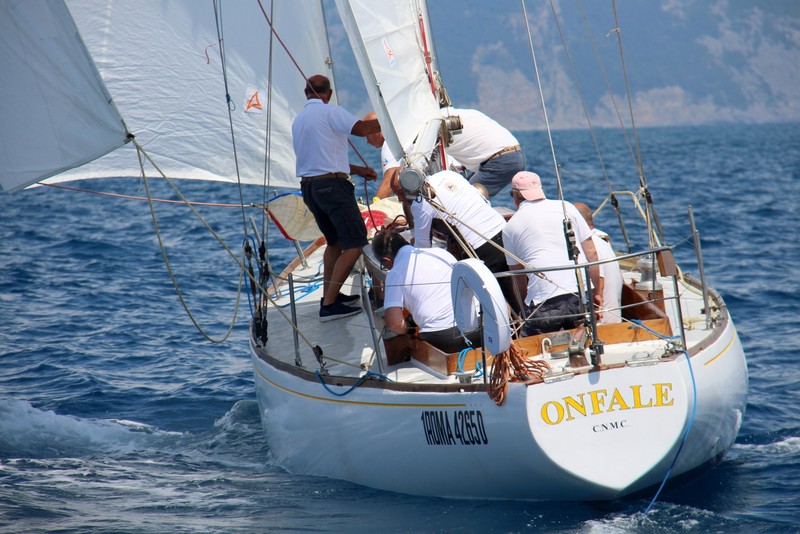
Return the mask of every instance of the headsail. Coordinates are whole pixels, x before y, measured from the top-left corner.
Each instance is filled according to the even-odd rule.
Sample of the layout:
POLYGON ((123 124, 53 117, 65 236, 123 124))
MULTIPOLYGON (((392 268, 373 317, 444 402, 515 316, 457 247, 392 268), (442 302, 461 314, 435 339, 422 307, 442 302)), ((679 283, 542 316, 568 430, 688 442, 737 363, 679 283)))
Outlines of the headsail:
MULTIPOLYGON (((291 143, 291 122, 305 103, 304 81, 293 60, 309 72, 329 73, 329 52, 321 2, 239 2, 217 3, 188 0, 131 2, 124 0, 68 0, 69 11, 110 95, 133 135, 167 177, 237 182, 237 172, 242 183, 265 184, 277 187, 298 187, 291 143), (293 57, 270 35, 269 16, 293 57), (270 88, 270 61, 273 75, 270 88)), ((136 149, 130 144, 93 162, 46 180, 51 183, 85 178, 134 177, 141 175, 136 149)), ((84 121, 94 120, 93 113, 75 108, 67 100, 63 103, 84 121)), ((154 169, 146 167, 147 176, 158 176, 154 169)))
MULTIPOLYGON (((156 156, 161 169, 170 177, 227 181, 236 181, 237 169, 243 183, 264 184, 268 111, 272 111, 269 142, 282 149, 270 151, 270 186, 297 187, 291 143, 290 123, 304 103, 303 80, 282 47, 270 38, 270 30, 259 2, 222 2, 216 14, 212 3, 187 0, 168 2, 147 2, 72 0, 68 3, 89 49, 128 126, 148 152, 156 156), (273 86, 268 88, 270 47, 273 43, 273 86), (235 136, 235 158, 231 130, 235 136), (231 103, 226 106, 226 89, 231 103)), ((304 2, 279 2, 272 8, 267 1, 262 4, 277 28, 296 28, 300 20, 310 28, 322 28, 324 21, 320 4, 304 2)), ((306 64, 314 62, 322 72, 328 55, 326 34, 310 30, 302 33, 287 30, 282 37, 296 57, 306 64)), ((121 150, 61 179, 139 175, 138 161, 133 150, 121 150)))
POLYGON ((0 114, 2 121, 0 132, 0 186, 9 191, 20 189, 46 178, 95 159, 125 144, 127 133, 122 120, 110 99, 103 83, 79 36, 78 31, 63 1, 37 0, 0 2, 0 114))
POLYGON ((373 106, 380 120, 385 138, 395 156, 399 156, 412 142, 427 121, 439 116, 439 106, 431 87, 423 52, 423 37, 420 30, 420 21, 428 32, 426 5, 422 0, 406 0, 401 2, 382 0, 335 0, 346 29, 373 106))

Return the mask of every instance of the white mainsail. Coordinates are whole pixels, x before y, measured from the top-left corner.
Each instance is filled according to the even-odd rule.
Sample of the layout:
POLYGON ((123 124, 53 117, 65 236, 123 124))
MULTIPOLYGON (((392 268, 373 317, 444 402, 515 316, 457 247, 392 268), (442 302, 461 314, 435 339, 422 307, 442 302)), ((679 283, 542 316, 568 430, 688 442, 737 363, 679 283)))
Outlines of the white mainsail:
POLYGON ((0 114, 4 126, 0 130, 0 184, 7 191, 18 190, 45 178, 95 159, 125 144, 127 135, 124 123, 118 114, 63 2, 44 0, 20 0, 0 2, 0 114))
POLYGON ((405 149, 411 145, 423 125, 431 119, 439 116, 438 100, 432 91, 423 49, 423 38, 420 28, 420 21, 424 22, 425 32, 429 31, 425 4, 420 0, 389 1, 385 0, 335 0, 346 29, 373 106, 379 118, 386 141, 395 156, 400 157, 405 149))
MULTIPOLYGON (((135 139, 167 177, 237 182, 237 172, 242 183, 298 188, 291 140, 291 123, 305 103, 304 79, 294 62, 307 74, 321 73, 330 75, 329 52, 321 2, 219 2, 175 1, 69 0, 60 18, 71 15, 112 99, 135 139), (287 49, 271 36, 269 17, 287 49), (299 33, 298 26, 309 29, 299 33)), ((90 178, 135 177, 142 175, 136 149, 131 143, 99 159, 48 179, 48 183, 90 178)), ((85 122, 94 121, 95 103, 77 109, 64 97, 63 105, 85 122)), ((17 33, 30 33, 39 20, 33 19, 17 33)), ((63 74, 56 69, 46 87, 54 85, 63 74)), ((144 170, 151 178, 159 175, 148 163, 144 170)), ((79 164, 104 154, 95 150, 92 157, 82 159, 79 164)), ((47 67, 32 61, 32 69, 38 71, 47 67)), ((56 132, 51 135, 59 139, 66 135, 56 132)), ((65 62, 65 70, 77 68, 65 62)), ((89 92, 70 89, 70 94, 89 92)))

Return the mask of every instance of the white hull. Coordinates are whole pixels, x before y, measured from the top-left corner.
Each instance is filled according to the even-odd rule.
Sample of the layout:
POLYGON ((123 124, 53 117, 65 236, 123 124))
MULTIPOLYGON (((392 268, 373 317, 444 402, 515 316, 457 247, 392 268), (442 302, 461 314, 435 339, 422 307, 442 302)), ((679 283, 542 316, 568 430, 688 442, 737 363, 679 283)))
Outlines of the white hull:
MULTIPOLYGON (((451 377, 447 380, 419 364, 387 367, 384 372, 393 382, 368 379, 353 388, 359 372, 339 372, 346 367, 335 363, 323 386, 306 349, 303 369, 294 365, 290 328, 270 322, 270 340, 265 348, 252 345, 258 400, 273 460, 292 473, 324 476, 400 493, 458 498, 549 500, 603 500, 616 498, 661 483, 671 466, 671 478, 719 459, 734 441, 741 424, 747 396, 747 372, 743 351, 734 327, 723 308, 722 319, 709 331, 696 327, 687 333, 692 373, 684 352, 646 366, 625 365, 581 372, 561 382, 510 383, 504 405, 497 406, 481 383, 462 385, 451 377)), ((334 338, 323 330, 333 328, 338 342, 349 343, 356 362, 365 360, 369 351, 366 314, 325 324, 317 322, 318 295, 312 294, 298 303, 298 313, 319 329, 317 342, 334 338)), ((664 352, 662 341, 607 346, 604 364, 664 352)), ((326 356, 341 361, 343 348, 322 344, 326 356)), ((684 311, 692 313, 697 301, 687 298, 684 311)))

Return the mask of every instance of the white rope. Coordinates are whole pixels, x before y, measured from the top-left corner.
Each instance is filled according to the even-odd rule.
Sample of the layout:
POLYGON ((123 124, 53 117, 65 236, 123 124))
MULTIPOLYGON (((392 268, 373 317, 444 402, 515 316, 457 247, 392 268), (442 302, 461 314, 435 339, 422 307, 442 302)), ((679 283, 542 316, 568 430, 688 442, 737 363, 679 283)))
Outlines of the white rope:
POLYGON ((241 270, 257 287, 292 328, 297 331, 299 336, 307 344, 309 348, 314 348, 314 346, 291 320, 285 312, 277 305, 275 301, 257 279, 251 274, 244 264, 233 252, 221 237, 211 227, 198 211, 193 207, 189 201, 144 150, 134 138, 133 142, 139 152, 151 163, 158 173, 183 201, 217 241, 221 244, 223 248, 237 264, 241 270))

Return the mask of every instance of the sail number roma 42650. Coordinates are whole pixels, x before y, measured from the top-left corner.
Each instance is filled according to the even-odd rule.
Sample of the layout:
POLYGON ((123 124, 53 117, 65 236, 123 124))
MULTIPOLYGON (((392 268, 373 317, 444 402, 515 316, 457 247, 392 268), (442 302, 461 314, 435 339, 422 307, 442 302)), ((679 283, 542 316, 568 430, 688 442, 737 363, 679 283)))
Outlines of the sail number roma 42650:
POLYGON ((477 410, 458 410, 452 411, 438 410, 422 411, 421 418, 425 439, 429 445, 488 445, 488 439, 481 411, 477 410))

